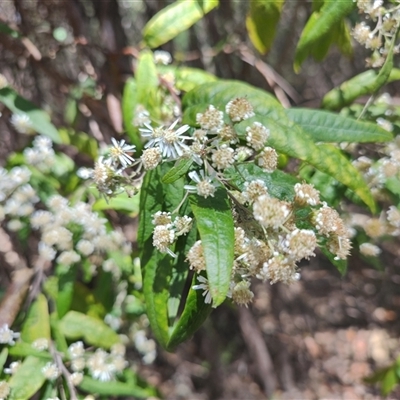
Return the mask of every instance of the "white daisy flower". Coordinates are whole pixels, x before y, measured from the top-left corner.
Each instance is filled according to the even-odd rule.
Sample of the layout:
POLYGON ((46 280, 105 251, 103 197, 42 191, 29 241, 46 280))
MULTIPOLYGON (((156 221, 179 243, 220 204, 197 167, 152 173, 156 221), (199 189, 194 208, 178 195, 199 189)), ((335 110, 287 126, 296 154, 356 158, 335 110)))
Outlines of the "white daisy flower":
POLYGON ((115 161, 119 161, 122 165, 125 168, 130 165, 136 160, 128 154, 126 153, 131 152, 135 150, 136 146, 132 145, 128 145, 125 141, 126 140, 122 140, 118 143, 116 139, 115 138, 111 138, 111 139, 113 146, 110 150, 110 154, 112 159, 115 161))
POLYGON ((197 279, 200 283, 200 284, 192 286, 192 289, 195 290, 203 290, 203 294, 202 292, 203 297, 205 297, 204 302, 207 304, 211 304, 212 300, 212 299, 211 295, 209 291, 209 287, 208 280, 204 277, 200 275, 196 277, 198 278, 197 279))

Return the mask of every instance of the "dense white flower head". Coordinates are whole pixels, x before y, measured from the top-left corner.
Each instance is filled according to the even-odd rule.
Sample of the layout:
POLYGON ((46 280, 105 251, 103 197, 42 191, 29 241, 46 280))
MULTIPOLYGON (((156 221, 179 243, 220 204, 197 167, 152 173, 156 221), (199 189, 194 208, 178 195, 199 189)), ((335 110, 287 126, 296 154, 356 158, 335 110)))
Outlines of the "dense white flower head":
POLYGON ((233 122, 237 122, 253 117, 255 114, 252 105, 246 98, 242 97, 240 98, 236 98, 227 103, 226 108, 226 112, 229 116, 233 122))
POLYGON ((255 149, 256 150, 261 150, 264 148, 265 144, 269 137, 270 133, 270 131, 264 126, 260 123, 255 121, 252 125, 246 128, 247 135, 246 136, 246 140, 249 146, 255 149))
POLYGON ((169 65, 172 61, 172 57, 170 53, 166 51, 162 50, 156 50, 154 53, 154 62, 157 64, 169 65))
POLYGON ((217 132, 223 127, 224 120, 222 111, 216 109, 213 105, 209 105, 204 113, 197 113, 196 118, 196 122, 200 125, 201 129, 206 130, 217 132))
POLYGON ((11 117, 10 121, 13 126, 17 132, 24 134, 30 134, 34 132, 32 122, 30 118, 27 114, 23 113, 24 114, 20 113, 21 114, 13 114, 11 117))
POLYGON ((8 324, 4 324, 4 325, 0 327, 0 344, 5 344, 12 345, 16 344, 14 339, 18 339, 21 335, 17 332, 12 331, 14 330, 9 329, 8 324))
POLYGON ((275 198, 271 197, 267 195, 263 195, 258 197, 253 206, 253 211, 255 219, 263 226, 266 228, 270 227, 277 228, 283 225, 290 213, 290 208, 288 204, 275 198))
POLYGON ((360 245, 360 253, 365 256, 375 257, 379 255, 382 251, 379 247, 371 243, 364 243, 360 245))

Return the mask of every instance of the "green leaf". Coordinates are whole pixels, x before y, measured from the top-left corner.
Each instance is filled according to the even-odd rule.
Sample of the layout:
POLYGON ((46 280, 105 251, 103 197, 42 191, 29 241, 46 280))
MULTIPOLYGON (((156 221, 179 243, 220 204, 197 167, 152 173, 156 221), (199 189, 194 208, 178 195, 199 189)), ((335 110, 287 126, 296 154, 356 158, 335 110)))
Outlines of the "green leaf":
POLYGON ((389 177, 385 182, 385 187, 392 193, 400 197, 400 180, 396 177, 389 177))
MULTIPOLYGON (((302 33, 299 41, 297 45, 294 63, 294 68, 296 72, 298 72, 302 63, 321 41, 325 41, 325 44, 330 44, 330 36, 337 25, 342 23, 342 19, 351 12, 355 5, 355 3, 351 0, 344 0, 340 1, 329 1, 325 2, 320 10, 313 12, 306 25, 302 33)), ((323 53, 320 48, 319 54, 323 53)))
POLYGON ((231 168, 225 171, 226 176, 241 190, 245 190, 245 182, 251 182, 255 180, 260 180, 264 182, 270 195, 281 200, 289 201, 293 201, 295 193, 294 190, 294 185, 299 182, 296 178, 280 170, 276 170, 272 173, 266 173, 259 167, 252 163, 247 164, 242 164, 237 166, 237 169, 231 168))
POLYGON ((69 311, 71 306, 74 294, 74 284, 76 279, 77 273, 77 267, 62 268, 61 272, 57 274, 59 276, 58 285, 58 291, 56 303, 57 309, 58 317, 61 318, 69 311))
POLYGON ((13 346, 9 348, 9 354, 12 356, 21 357, 34 356, 34 357, 43 359, 49 361, 53 359, 53 358, 49 352, 45 351, 41 351, 34 348, 31 343, 27 343, 20 341, 13 346))
POLYGON ((267 143, 280 152, 307 162, 323 172, 328 174, 354 191, 373 212, 376 206, 369 189, 359 172, 351 164, 339 151, 329 150, 324 145, 316 145, 312 139, 301 127, 289 120, 283 108, 273 97, 261 90, 252 87, 244 83, 235 81, 220 81, 210 84, 205 84, 186 94, 183 99, 185 123, 196 125, 196 113, 205 110, 209 103, 220 109, 224 109, 226 104, 231 100, 237 97, 246 97, 253 106, 255 116, 234 126, 241 139, 245 137, 247 127, 256 121, 261 123, 270 130, 270 137, 267 143))
POLYGON ((150 50, 141 51, 135 74, 138 97, 138 102, 145 105, 148 100, 149 91, 154 92, 158 88, 159 82, 157 70, 154 60, 153 54, 150 50))
POLYGON ((302 127, 313 139, 316 142, 347 142, 354 143, 381 142, 390 141, 393 137, 392 133, 385 130, 374 123, 359 121, 349 117, 344 117, 340 115, 325 111, 299 108, 286 109, 287 116, 298 125, 302 127))
POLYGON ((128 396, 131 398, 148 398, 155 394, 153 389, 144 389, 132 383, 115 381, 103 382, 84 376, 82 381, 79 385, 79 389, 80 389, 91 394, 98 394, 104 396, 128 396))
POLYGON ((348 264, 347 260, 335 260, 335 255, 328 251, 325 246, 320 246, 320 249, 322 252, 337 269, 341 275, 342 277, 346 275, 348 264))
POLYGON ((381 391, 383 396, 387 396, 394 388, 398 383, 399 381, 396 372, 394 368, 389 368, 391 369, 388 369, 383 378, 381 384, 381 391))
POLYGON ((108 199, 101 198, 94 203, 92 207, 94 211, 108 210, 109 209, 120 211, 124 211, 129 212, 130 217, 133 217, 137 215, 139 211, 139 204, 140 198, 138 193, 131 197, 125 192, 108 199))
MULTIPOLYGON (((170 328, 174 323, 177 315, 189 269, 185 259, 188 248, 196 241, 196 230, 194 229, 186 236, 181 236, 171 250, 179 255, 175 259, 168 254, 161 254, 153 245, 152 235, 154 227, 152 221, 154 213, 161 210, 173 210, 180 204, 185 194, 184 185, 185 181, 181 178, 174 182, 166 185, 161 182, 161 178, 169 169, 169 165, 165 164, 146 174, 141 192, 141 207, 138 240, 141 250, 141 264, 143 276, 143 290, 145 298, 147 314, 154 334, 162 346, 166 349, 169 339, 170 328)), ((190 211, 187 200, 180 208, 181 213, 188 215, 190 211)))
POLYGON ((65 338, 60 329, 59 325, 60 321, 58 316, 56 312, 53 312, 50 316, 50 321, 52 332, 52 337, 58 351, 62 353, 67 354, 68 346, 68 344, 65 338))
POLYGON ((334 42, 338 47, 341 52, 345 55, 350 56, 353 54, 352 40, 350 31, 348 26, 344 20, 343 20, 335 27, 334 38, 334 42))
POLYGON ((50 340, 51 337, 50 332, 50 320, 47 301, 46 297, 40 293, 36 300, 31 306, 29 310, 22 329, 21 336, 22 340, 28 343, 31 343, 38 339, 44 338, 50 340))
POLYGON ((14 38, 21 38, 21 35, 17 30, 13 29, 3 22, 0 22, 0 33, 3 33, 8 35, 14 38))
POLYGON ((96 298, 93 290, 88 288, 83 284, 79 282, 75 282, 74 293, 73 301, 71 306, 71 310, 77 311, 97 319, 103 319, 107 312, 103 304, 96 298))
POLYGON ((341 84, 339 87, 333 89, 325 95, 322 101, 322 107, 331 110, 338 110, 351 104, 356 99, 361 96, 372 94, 387 82, 388 83, 400 80, 400 69, 392 68, 388 75, 387 80, 382 83, 378 78, 380 72, 373 70, 369 70, 362 73, 341 84))
POLYGON ((8 399, 11 400, 30 400, 36 392, 40 389, 45 382, 45 377, 41 369, 47 364, 48 360, 43 359, 32 356, 27 356, 17 370, 15 374, 13 374, 8 382, 12 391, 8 399))
POLYGON ((144 40, 145 44, 151 48, 156 48, 174 38, 180 33, 188 29, 205 15, 219 4, 218 0, 180 0, 164 8, 153 17, 145 26, 143 32, 144 40))
POLYGON ((137 94, 137 102, 145 107, 153 118, 159 119, 160 115, 160 100, 157 95, 159 83, 158 73, 154 62, 153 53, 148 50, 140 52, 140 55, 135 73, 137 94))
POLYGON ((190 201, 192 210, 195 216, 203 247, 210 292, 213 300, 213 307, 216 307, 223 302, 229 289, 230 279, 234 256, 234 227, 233 218, 229 201, 225 190, 219 189, 215 193, 214 197, 205 198, 198 196, 190 196, 190 201))
POLYGON ((332 145, 322 143, 317 146, 318 152, 319 163, 324 163, 326 167, 325 171, 314 164, 318 168, 323 172, 327 173, 343 184, 354 191, 372 211, 374 214, 376 211, 376 205, 368 187, 361 174, 343 154, 340 150, 332 145))
MULTIPOLYGON (((204 302, 204 297, 201 292, 202 291, 190 289, 186 302, 184 310, 178 322, 175 326, 167 345, 167 349, 171 351, 178 345, 192 336, 207 318, 211 311, 211 305, 204 302)), ((198 284, 195 280, 191 283, 198 284)))
POLYGON ((2 371, 6 362, 8 355, 8 351, 7 347, 4 347, 0 354, 0 371, 2 371))
POLYGON ((193 89, 202 84, 209 82, 213 82, 217 80, 216 76, 210 73, 200 69, 181 66, 177 67, 173 66, 165 66, 161 65, 156 68, 161 74, 166 73, 170 73, 174 74, 175 78, 175 84, 176 88, 182 91, 187 92, 193 89))
POLYGON ((137 105, 138 107, 138 97, 136 80, 133 78, 129 78, 125 84, 123 92, 122 101, 122 111, 124 126, 131 141, 136 147, 137 151, 141 150, 143 146, 138 128, 133 123, 137 105))
POLYGON ((276 27, 279 21, 280 15, 284 0, 256 0, 250 2, 250 11, 246 19, 246 25, 249 37, 255 48, 262 54, 266 54, 272 45, 276 31, 276 27))
POLYGON ((82 338, 89 344, 107 349, 111 347, 112 345, 120 342, 118 335, 107 325, 102 320, 74 311, 69 311, 61 320, 59 326, 60 330, 68 339, 75 340, 82 338))
POLYGON ((0 89, 0 102, 2 103, 14 113, 19 114, 23 113, 29 116, 33 129, 39 133, 50 138, 54 143, 62 143, 62 141, 58 131, 54 125, 50 121, 49 115, 44 111, 38 108, 32 103, 19 95, 12 89, 8 87, 0 89))
POLYGON ((166 199, 163 186, 161 182, 161 177, 164 173, 162 169, 163 165, 156 169, 146 173, 142 187, 140 202, 140 222, 138 236, 139 245, 142 251, 141 256, 141 264, 143 276, 143 290, 146 303, 147 315, 150 321, 153 332, 157 339, 163 347, 166 347, 169 337, 169 320, 168 313, 169 283, 172 272, 173 259, 170 255, 161 253, 153 246, 152 241, 153 226, 152 222, 153 214, 162 209, 166 199))
POLYGON ((60 135, 61 135, 63 144, 71 145, 77 148, 81 154, 83 153, 89 156, 94 160, 98 158, 98 144, 96 140, 92 137, 90 137, 87 133, 83 132, 77 132, 72 129, 61 128, 59 131, 60 135))
POLYGON ((185 175, 190 168, 194 160, 190 159, 180 159, 177 164, 168 171, 162 178, 162 182, 166 184, 169 184, 174 182, 180 178, 185 175))

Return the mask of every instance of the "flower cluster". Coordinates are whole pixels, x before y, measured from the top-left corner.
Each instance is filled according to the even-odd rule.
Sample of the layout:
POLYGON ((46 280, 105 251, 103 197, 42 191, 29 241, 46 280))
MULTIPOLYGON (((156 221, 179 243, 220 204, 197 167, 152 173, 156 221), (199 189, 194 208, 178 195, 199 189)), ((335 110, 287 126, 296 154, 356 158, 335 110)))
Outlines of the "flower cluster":
POLYGON ((380 216, 372 218, 364 214, 353 213, 346 223, 355 234, 361 228, 370 239, 371 243, 366 242, 361 244, 359 249, 360 253, 368 257, 378 257, 382 250, 377 246, 386 238, 395 237, 400 237, 400 210, 394 205, 387 205, 390 201, 387 190, 388 185, 393 181, 396 185, 400 178, 400 139, 397 135, 394 139, 389 142, 380 150, 383 155, 376 160, 364 155, 359 157, 353 161, 353 165, 358 169, 363 176, 376 200, 386 204, 383 208, 380 216))
MULTIPOLYGON (((366 14, 369 24, 364 21, 355 25, 352 35, 362 46, 373 51, 372 57, 367 59, 367 64, 372 67, 381 67, 385 61, 391 45, 396 36, 399 27, 400 15, 400 5, 391 5, 386 9, 382 0, 352 0, 357 2, 357 6, 360 13, 366 14)), ((400 48, 396 45, 393 52, 398 53, 400 48)))
MULTIPOLYGON (((229 295, 236 304, 247 305, 254 297, 250 289, 250 279, 254 277, 273 284, 279 281, 290 283, 299 280, 298 263, 315 255, 315 250, 321 243, 339 260, 347 258, 351 247, 349 231, 336 211, 320 201, 319 193, 311 184, 299 183, 294 185, 292 199, 280 199, 270 193, 265 179, 244 179, 238 187, 232 183, 231 174, 241 164, 254 164, 266 177, 277 168, 278 156, 275 150, 267 144, 270 134, 269 129, 258 121, 250 120, 245 130, 237 130, 235 125, 255 116, 251 103, 245 98, 235 98, 226 105, 224 112, 211 105, 195 117, 200 129, 193 131, 191 136, 182 136, 190 129, 186 124, 172 133, 167 131, 175 128, 176 122, 167 129, 148 126, 141 132, 148 141, 145 147, 149 149, 158 149, 163 161, 182 159, 193 159, 192 169, 188 173, 188 177, 192 182, 184 186, 185 192, 206 198, 213 197, 220 186, 228 192, 235 224, 235 250, 229 295), (165 137, 174 137, 174 142, 168 142, 165 137)), ((187 233, 191 228, 191 217, 178 215, 172 223, 171 213, 159 211, 153 217, 153 245, 161 252, 177 257, 171 249, 179 233, 187 233), (181 230, 177 226, 183 219, 185 229, 181 230)), ((199 274, 207 269, 202 242, 198 239, 186 254, 190 268, 199 274)), ((206 303, 212 302, 206 276, 198 275, 196 289, 202 290, 206 303)))
MULTIPOLYGON (((39 239, 37 251, 42 260, 48 262, 56 262, 65 266, 72 266, 84 258, 88 260, 93 273, 99 266, 109 263, 107 255, 110 251, 121 250, 126 253, 130 251, 130 245, 119 231, 107 231, 107 220, 91 210, 91 206, 84 202, 78 201, 71 205, 68 200, 59 194, 54 194, 40 202, 38 194, 30 183, 32 173, 28 167, 14 167, 9 170, 0 168, 0 221, 4 221, 8 230, 15 231, 28 227, 39 234, 39 239)), ((54 160, 54 152, 50 142, 47 138, 39 136, 34 139, 32 148, 27 148, 24 152, 27 164, 44 171, 51 165, 50 160, 54 160)), ((123 157, 123 155, 115 153, 113 157, 123 157)))

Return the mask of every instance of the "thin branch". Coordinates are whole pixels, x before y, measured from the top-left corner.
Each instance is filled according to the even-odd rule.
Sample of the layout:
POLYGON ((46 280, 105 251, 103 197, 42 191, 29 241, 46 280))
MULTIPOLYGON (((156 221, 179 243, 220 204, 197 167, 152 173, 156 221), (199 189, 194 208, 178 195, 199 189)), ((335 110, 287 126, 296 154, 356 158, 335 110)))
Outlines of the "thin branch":
POLYGON ((241 44, 238 49, 241 59, 245 62, 253 66, 264 76, 268 83, 274 91, 277 97, 280 101, 284 107, 290 107, 290 103, 286 95, 290 96, 294 101, 294 102, 298 103, 301 101, 301 97, 297 91, 280 75, 271 67, 266 63, 260 59, 255 56, 245 44, 241 44))
POLYGON ((62 358, 60 354, 56 349, 53 343, 54 342, 50 342, 49 347, 50 353, 52 354, 54 361, 64 377, 67 384, 69 390, 70 400, 78 400, 78 397, 76 389, 71 380, 71 374, 64 364, 62 358))

